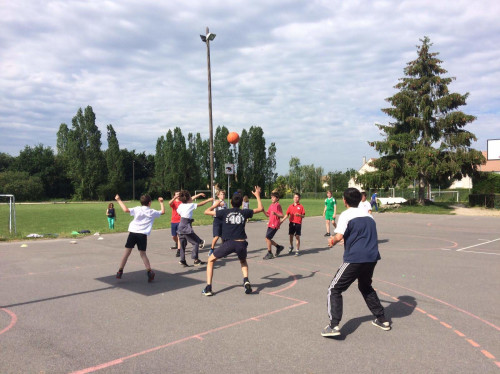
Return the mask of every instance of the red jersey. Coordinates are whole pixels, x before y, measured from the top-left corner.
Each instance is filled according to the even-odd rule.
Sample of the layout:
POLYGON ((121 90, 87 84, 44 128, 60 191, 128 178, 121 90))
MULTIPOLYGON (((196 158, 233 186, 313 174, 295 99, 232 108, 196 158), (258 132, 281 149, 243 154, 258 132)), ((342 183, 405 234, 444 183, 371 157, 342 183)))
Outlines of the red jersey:
POLYGON ((301 224, 303 218, 299 216, 295 216, 295 214, 305 215, 305 210, 303 206, 299 203, 298 205, 292 204, 287 208, 286 214, 290 216, 289 217, 290 222, 298 224, 301 224))
POLYGON ((180 223, 181 219, 180 215, 177 213, 177 209, 181 203, 179 200, 174 200, 170 205, 170 206, 172 209, 171 223, 180 223))
POLYGON ((275 229, 279 229, 280 227, 280 218, 272 213, 274 211, 282 215, 282 210, 281 205, 277 202, 272 204, 271 204, 267 212, 269 216, 269 220, 268 227, 275 229))

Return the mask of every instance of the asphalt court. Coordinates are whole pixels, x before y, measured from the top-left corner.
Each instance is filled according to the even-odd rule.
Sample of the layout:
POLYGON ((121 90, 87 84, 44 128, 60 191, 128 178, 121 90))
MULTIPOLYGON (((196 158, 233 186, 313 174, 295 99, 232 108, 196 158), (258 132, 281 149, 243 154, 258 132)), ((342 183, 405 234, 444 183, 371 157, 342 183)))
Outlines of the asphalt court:
MULTIPOLYGON (((339 338, 327 339, 320 336, 321 329, 327 324, 326 291, 342 259, 342 247, 327 248, 322 217, 305 218, 300 257, 284 254, 272 260, 264 260, 266 221, 248 223, 250 278, 254 291, 251 295, 244 295, 239 261, 233 255, 216 263, 212 297, 201 296, 206 274, 204 267, 181 268, 171 246, 170 230, 154 230, 148 240, 148 255, 156 274, 155 282, 147 283, 146 273, 137 251, 133 251, 121 280, 114 278, 128 234, 124 233, 78 239, 75 245, 68 239, 0 243, 0 373, 166 373, 206 372, 291 373, 361 372, 412 373, 432 372, 447 373, 499 373, 500 366, 500 218, 376 213, 381 259, 375 270, 374 285, 393 327, 388 333, 371 325, 371 316, 355 284, 344 294, 344 314, 339 338)), ((275 239, 288 247, 287 224, 278 231, 275 239)), ((202 238, 211 239, 211 226, 194 228, 202 238)), ((199 257, 206 259, 206 248, 199 257)))

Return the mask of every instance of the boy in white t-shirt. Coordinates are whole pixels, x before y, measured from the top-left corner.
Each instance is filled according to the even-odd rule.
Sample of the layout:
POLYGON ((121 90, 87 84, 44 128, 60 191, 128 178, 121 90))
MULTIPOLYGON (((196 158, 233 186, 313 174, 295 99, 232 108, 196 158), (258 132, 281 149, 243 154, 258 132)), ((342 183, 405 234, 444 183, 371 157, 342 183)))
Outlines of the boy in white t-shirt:
POLYGON ((132 250, 136 244, 147 271, 148 282, 152 282, 155 276, 155 274, 151 267, 149 260, 146 254, 147 242, 147 238, 150 234, 154 220, 164 214, 165 214, 165 210, 162 196, 158 198, 161 208, 161 212, 150 208, 152 200, 149 195, 142 195, 140 199, 141 206, 129 209, 125 205, 118 194, 116 194, 115 199, 125 213, 131 213, 129 214, 135 218, 130 222, 128 230, 129 234, 125 247, 126 248, 118 271, 115 278, 121 279, 123 274, 123 270, 132 251, 132 250))
POLYGON ((373 213, 372 212, 372 207, 370 203, 366 199, 366 192, 362 191, 364 192, 361 192, 361 201, 358 206, 358 208, 362 209, 369 214, 373 213))
MULTIPOLYGON (((178 235, 180 243, 180 259, 179 264, 185 267, 190 266, 186 263, 185 256, 185 251, 187 243, 188 242, 192 244, 193 248, 191 256, 194 261, 195 266, 205 265, 207 263, 198 259, 198 252, 200 245, 205 242, 199 238, 193 230, 192 225, 193 220, 192 218, 194 210, 199 206, 201 206, 213 200, 212 197, 197 204, 193 203, 193 199, 188 191, 184 190, 180 190, 178 198, 181 203, 178 207, 177 212, 181 218, 178 228, 178 235)), ((204 198, 204 194, 200 193, 194 197, 203 196, 204 198)))

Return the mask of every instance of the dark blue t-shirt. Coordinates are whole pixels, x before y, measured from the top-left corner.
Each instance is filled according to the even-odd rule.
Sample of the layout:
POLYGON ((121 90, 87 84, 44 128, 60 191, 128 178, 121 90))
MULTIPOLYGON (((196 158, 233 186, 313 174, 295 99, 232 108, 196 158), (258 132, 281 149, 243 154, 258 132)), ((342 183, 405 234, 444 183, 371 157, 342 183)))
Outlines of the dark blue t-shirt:
POLYGON ((216 211, 216 217, 222 221, 222 236, 223 240, 227 240, 248 239, 245 231, 245 226, 246 220, 253 217, 253 210, 247 209, 231 208, 233 209, 224 209, 216 211))

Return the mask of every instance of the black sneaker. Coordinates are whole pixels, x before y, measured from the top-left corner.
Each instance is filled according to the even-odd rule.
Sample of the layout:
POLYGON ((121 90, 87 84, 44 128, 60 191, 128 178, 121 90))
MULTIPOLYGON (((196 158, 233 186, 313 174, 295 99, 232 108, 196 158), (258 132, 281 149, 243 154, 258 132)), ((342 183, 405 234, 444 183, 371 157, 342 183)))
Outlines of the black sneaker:
POLYGON ((181 260, 180 262, 179 260, 179 264, 183 266, 184 267, 189 267, 189 266, 185 260, 181 260))
POLYGON ((387 331, 391 330, 391 327, 389 322, 388 321, 380 322, 379 319, 375 319, 372 323, 373 325, 378 327, 385 331, 387 331))
POLYGON ((123 270, 119 270, 116 274, 116 278, 119 279, 121 279, 123 274, 123 270))
POLYGON ((285 246, 278 245, 276 248, 276 255, 274 256, 278 257, 281 252, 283 251, 284 247, 285 246))
POLYGON ((199 248, 200 250, 204 248, 205 244, 205 240, 201 239, 201 241, 199 245, 199 248))
POLYGON ((321 335, 324 337, 332 337, 341 335, 340 329, 338 325, 332 328, 330 325, 328 325, 322 330, 321 335))
POLYGON ((212 290, 210 286, 206 286, 202 291, 202 295, 207 296, 211 296, 213 295, 212 290))
POLYGON ((152 282, 154 280, 155 276, 155 275, 154 271, 151 270, 147 272, 148 282, 152 282))
POLYGON ((252 289, 251 285, 249 281, 244 282, 245 294, 250 294, 252 293, 252 289))
POLYGON ((206 265, 206 262, 202 261, 198 259, 197 258, 194 262, 194 266, 199 266, 206 265))
POLYGON ((176 257, 180 257, 180 250, 177 250, 176 255, 176 257))
POLYGON ((296 257, 300 255, 300 253, 298 249, 297 251, 296 249, 295 254, 296 257))
POLYGON ((324 233, 326 234, 323 236, 328 237, 330 236, 330 233, 326 232, 328 233, 324 233))
POLYGON ((265 260, 272 259, 274 258, 274 254, 273 256, 272 252, 267 252, 267 254, 262 258, 265 260))
POLYGON ((293 245, 289 247, 289 251, 288 254, 291 254, 292 253, 294 248, 293 245))

